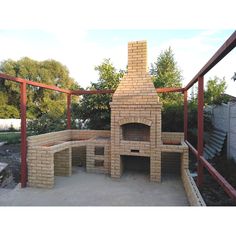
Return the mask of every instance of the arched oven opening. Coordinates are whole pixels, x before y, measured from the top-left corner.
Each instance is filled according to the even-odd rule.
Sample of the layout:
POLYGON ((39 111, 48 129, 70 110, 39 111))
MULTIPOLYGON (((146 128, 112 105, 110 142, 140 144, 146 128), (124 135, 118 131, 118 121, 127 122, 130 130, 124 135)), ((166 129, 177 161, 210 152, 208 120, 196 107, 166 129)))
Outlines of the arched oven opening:
POLYGON ((121 125, 122 133, 122 140, 131 141, 144 141, 149 142, 150 140, 150 126, 144 124, 138 123, 129 123, 121 125))

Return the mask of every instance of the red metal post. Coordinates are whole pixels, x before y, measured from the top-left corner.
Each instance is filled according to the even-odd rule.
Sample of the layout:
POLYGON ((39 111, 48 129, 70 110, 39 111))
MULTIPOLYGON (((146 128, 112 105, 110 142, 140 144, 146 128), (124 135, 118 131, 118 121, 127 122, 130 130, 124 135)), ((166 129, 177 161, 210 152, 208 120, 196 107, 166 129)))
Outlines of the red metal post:
POLYGON ((198 129, 197 136, 198 134, 197 148, 198 152, 197 161, 198 164, 197 169, 198 176, 197 181, 197 183, 199 187, 202 186, 203 182, 203 166, 200 160, 200 156, 203 156, 203 146, 204 122, 203 115, 204 97, 204 77, 199 77, 198 80, 198 129))
POLYGON ((20 85, 20 100, 21 118, 21 186, 22 188, 26 187, 27 177, 27 165, 26 161, 27 149, 27 138, 26 119, 26 105, 27 101, 26 86, 26 82, 22 82, 20 85))
POLYGON ((67 94, 67 129, 71 129, 71 94, 67 94))
POLYGON ((188 90, 184 90, 184 139, 187 140, 187 136, 188 124, 188 102, 187 100, 188 90))

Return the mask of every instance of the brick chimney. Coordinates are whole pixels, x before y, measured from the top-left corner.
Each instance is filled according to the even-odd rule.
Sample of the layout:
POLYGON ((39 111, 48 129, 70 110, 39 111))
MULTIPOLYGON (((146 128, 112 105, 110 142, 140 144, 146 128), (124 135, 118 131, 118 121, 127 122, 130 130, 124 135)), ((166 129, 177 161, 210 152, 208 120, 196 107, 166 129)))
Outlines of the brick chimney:
POLYGON ((161 175, 161 154, 160 150, 161 140, 161 104, 155 88, 152 81, 151 77, 148 72, 147 65, 147 45, 146 41, 136 41, 128 43, 128 73, 124 75, 118 87, 113 95, 112 102, 110 103, 111 111, 111 176, 114 178, 120 178, 123 172, 123 168, 125 164, 124 159, 134 157, 147 157, 150 161, 150 181, 160 181, 161 175))
POLYGON ((149 75, 147 67, 147 45, 146 41, 136 41, 128 43, 128 73, 124 76, 119 85, 113 96, 112 104, 118 103, 135 104, 159 104, 159 97, 158 97, 150 75, 149 75))
POLYGON ((130 75, 134 74, 138 75, 137 74, 143 75, 141 74, 146 74, 148 70, 147 65, 147 45, 146 41, 136 41, 134 42, 129 42, 128 45, 128 72, 130 75))

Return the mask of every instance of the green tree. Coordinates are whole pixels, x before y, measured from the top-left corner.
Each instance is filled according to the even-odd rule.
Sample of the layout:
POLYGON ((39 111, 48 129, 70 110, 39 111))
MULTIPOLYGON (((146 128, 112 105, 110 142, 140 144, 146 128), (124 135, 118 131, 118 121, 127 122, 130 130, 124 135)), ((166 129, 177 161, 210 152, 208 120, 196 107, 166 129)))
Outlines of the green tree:
POLYGON ((214 104, 219 104, 223 103, 228 102, 229 98, 226 96, 222 96, 222 95, 225 91, 227 87, 225 79, 220 79, 220 78, 216 76, 212 79, 210 78, 207 83, 206 89, 204 93, 204 100, 205 104, 209 105, 214 104))
MULTIPOLYGON (((152 75, 154 86, 157 88, 170 87, 181 87, 182 85, 181 80, 182 82, 182 77, 181 72, 178 67, 174 57, 174 54, 170 46, 168 49, 162 52, 161 53, 157 58, 156 62, 152 63, 151 65, 150 74, 152 75)), ((161 100, 164 104, 167 103, 180 102, 181 100, 181 95, 178 93, 165 93, 163 94, 159 94, 161 100)))
MULTIPOLYGON (((110 129, 110 109, 109 102, 111 101, 112 95, 110 94, 101 94, 99 95, 84 95, 80 102, 78 107, 75 103, 73 106, 73 112, 72 116, 75 117, 75 114, 78 114, 77 118, 82 119, 87 124, 87 128, 92 129, 110 129)), ((119 83, 120 79, 124 76, 124 71, 120 70, 117 72, 116 68, 112 64, 110 59, 105 59, 101 64, 95 67, 95 70, 98 71, 99 78, 97 83, 91 83, 91 86, 87 89, 91 90, 112 89, 116 89, 119 83)))
POLYGON ((95 69, 99 74, 99 78, 98 83, 92 83, 92 87, 99 89, 116 89, 119 83, 121 77, 122 78, 124 74, 124 71, 120 69, 118 73, 116 69, 113 65, 111 61, 111 59, 104 59, 104 61, 99 65, 95 67, 95 69))
POLYGON ((234 74, 232 78, 231 78, 235 83, 236 79, 236 72, 234 72, 234 74))
POLYGON ((47 113, 43 114, 37 119, 32 120, 28 121, 27 125, 28 131, 29 129, 31 133, 36 135, 37 134, 50 133, 48 132, 58 131, 66 129, 66 118, 65 114, 64 114, 59 117, 58 118, 57 113, 49 112, 51 113, 47 113))
MULTIPOLYGON (((50 85, 55 85, 59 87, 69 89, 73 88, 74 89, 79 87, 77 83, 69 76, 69 72, 67 68, 59 62, 54 60, 36 61, 26 57, 17 61, 11 60, 6 60, 0 63, 0 72, 13 76, 20 77, 33 81, 44 83, 50 85)), ((39 118, 42 114, 46 114, 53 113, 53 116, 60 117, 65 113, 66 105, 66 95, 61 93, 36 87, 31 86, 27 86, 27 118, 32 119, 39 118)), ((5 80, 1 80, 0 91, 8 96, 7 104, 0 103, 0 110, 6 105, 14 107, 19 112, 19 101, 20 97, 19 84, 14 82, 5 80)), ((6 113, 4 118, 10 118, 10 114, 6 113)))
POLYGON ((14 106, 12 105, 8 105, 8 97, 4 92, 0 91, 0 119, 3 119, 7 117, 10 118, 19 118, 20 116, 18 109, 14 106))
MULTIPOLYGON (((175 60, 173 51, 170 46, 167 50, 162 51, 155 62, 151 64, 150 74, 152 75, 153 82, 155 87, 158 88, 169 87, 167 88, 176 87, 182 87, 182 82, 181 84, 182 78, 181 72, 179 69, 175 60)), ((163 93, 158 95, 163 103, 162 112, 162 130, 165 131, 179 131, 179 132, 183 130, 183 99, 182 94, 178 93, 163 93)))

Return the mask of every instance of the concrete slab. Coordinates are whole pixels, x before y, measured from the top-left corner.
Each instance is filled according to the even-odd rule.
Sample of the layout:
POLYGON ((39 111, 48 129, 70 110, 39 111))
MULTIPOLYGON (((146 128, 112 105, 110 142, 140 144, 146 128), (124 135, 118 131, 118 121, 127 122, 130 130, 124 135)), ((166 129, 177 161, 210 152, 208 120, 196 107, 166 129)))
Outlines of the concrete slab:
POLYGON ((148 176, 136 173, 125 173, 120 180, 111 179, 108 175, 87 173, 81 168, 74 168, 72 177, 56 177, 55 186, 53 189, 27 188, 21 189, 19 185, 14 189, 1 194, 1 189, 0 192, 0 205, 3 206, 185 206, 189 205, 181 180, 175 176, 168 176, 164 177, 162 183, 155 183, 149 182, 148 176))

